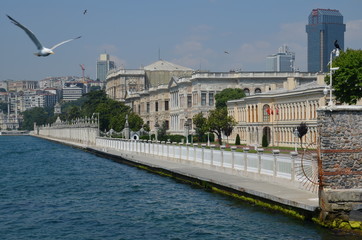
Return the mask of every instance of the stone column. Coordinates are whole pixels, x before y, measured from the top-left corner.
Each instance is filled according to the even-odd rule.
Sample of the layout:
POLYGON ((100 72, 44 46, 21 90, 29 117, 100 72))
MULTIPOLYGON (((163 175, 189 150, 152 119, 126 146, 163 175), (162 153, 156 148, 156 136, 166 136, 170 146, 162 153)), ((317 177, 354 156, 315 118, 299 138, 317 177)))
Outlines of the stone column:
POLYGON ((318 162, 320 183, 319 194, 321 212, 320 219, 324 223, 333 227, 362 230, 362 106, 333 106, 329 108, 318 109, 318 126, 320 130, 320 158, 318 162))

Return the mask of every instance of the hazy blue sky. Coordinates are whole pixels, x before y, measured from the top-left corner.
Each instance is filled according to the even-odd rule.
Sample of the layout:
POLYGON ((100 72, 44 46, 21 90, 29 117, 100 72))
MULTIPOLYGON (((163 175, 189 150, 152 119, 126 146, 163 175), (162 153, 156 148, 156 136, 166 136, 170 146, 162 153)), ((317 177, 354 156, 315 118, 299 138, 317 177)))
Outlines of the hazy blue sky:
POLYGON ((245 71, 265 71, 265 56, 276 53, 279 47, 286 43, 296 54, 296 66, 302 71, 307 71, 307 37, 305 29, 311 9, 322 8, 338 9, 343 15, 347 30, 345 34, 345 48, 362 49, 362 0, 96 0, 0 0, 0 80, 40 80, 50 76, 65 76, 72 75, 81 76, 82 72, 78 64, 84 64, 86 68, 85 75, 95 79, 96 63, 100 53, 108 52, 119 68, 122 64, 126 69, 137 69, 157 61, 160 55, 162 59, 188 67, 212 71, 228 71, 232 69, 241 69, 245 71), (81 35, 81 39, 70 42, 55 49, 55 54, 47 57, 37 57, 33 54, 36 50, 35 46, 24 32, 9 21, 6 13, 33 31, 45 46, 50 47, 61 41, 81 35), (89 12, 83 15, 85 8, 89 12), (226 50, 231 54, 224 54, 226 50))

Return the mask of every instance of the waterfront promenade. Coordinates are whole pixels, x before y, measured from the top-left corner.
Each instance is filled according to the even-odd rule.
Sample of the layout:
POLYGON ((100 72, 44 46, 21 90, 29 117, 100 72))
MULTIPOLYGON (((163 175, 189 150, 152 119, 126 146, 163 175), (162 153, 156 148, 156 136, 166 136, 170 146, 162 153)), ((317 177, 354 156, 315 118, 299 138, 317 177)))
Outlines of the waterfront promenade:
POLYGON ((259 180, 241 176, 234 171, 207 165, 198 164, 173 158, 154 156, 148 154, 117 150, 116 148, 109 148, 72 142, 42 136, 38 136, 42 138, 79 148, 107 158, 153 172, 175 178, 190 183, 199 185, 208 189, 221 192, 261 206, 277 210, 304 218, 315 217, 318 213, 319 202, 317 193, 310 192, 305 190, 282 184, 259 180))

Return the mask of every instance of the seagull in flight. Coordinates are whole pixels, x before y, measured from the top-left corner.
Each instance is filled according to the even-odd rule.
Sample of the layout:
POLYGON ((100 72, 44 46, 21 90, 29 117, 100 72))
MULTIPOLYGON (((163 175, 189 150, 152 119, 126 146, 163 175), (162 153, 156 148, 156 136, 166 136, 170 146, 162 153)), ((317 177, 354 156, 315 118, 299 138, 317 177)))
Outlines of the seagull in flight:
POLYGON ((85 15, 87 13, 87 9, 85 9, 83 13, 85 15))
POLYGON ((25 31, 25 32, 35 44, 38 50, 38 52, 33 54, 40 57, 41 56, 45 57, 51 54, 54 54, 53 50, 63 44, 71 41, 77 39, 81 38, 81 36, 67 40, 64 41, 57 44, 50 48, 47 48, 43 46, 37 38, 32 31, 27 28, 11 17, 7 15, 7 16, 11 21, 11 22, 25 31))
POLYGON ((229 52, 228 51, 224 51, 225 54, 229 54, 229 52))

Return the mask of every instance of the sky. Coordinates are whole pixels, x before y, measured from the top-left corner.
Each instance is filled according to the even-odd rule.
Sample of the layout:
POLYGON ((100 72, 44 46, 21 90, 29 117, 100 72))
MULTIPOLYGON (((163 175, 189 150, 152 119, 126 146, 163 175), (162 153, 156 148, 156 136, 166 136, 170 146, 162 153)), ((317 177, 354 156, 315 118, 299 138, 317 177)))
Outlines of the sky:
POLYGON ((81 63, 86 67, 84 75, 96 80, 96 63, 101 53, 108 53, 119 68, 132 69, 139 69, 161 59, 197 70, 205 70, 213 72, 227 72, 231 70, 254 71, 265 71, 267 56, 278 52, 279 47, 285 44, 296 54, 295 66, 301 71, 307 71, 307 36, 305 29, 310 12, 315 8, 336 9, 343 15, 346 26, 345 39, 345 48, 362 49, 362 0, 154 0, 31 0, 0 0, 0 80, 41 80, 48 77, 71 76, 82 76, 81 63), (11 23, 6 15, 10 16, 30 29, 46 47, 50 47, 62 41, 79 36, 83 36, 79 39, 65 44, 55 49, 55 54, 45 57, 38 57, 33 54, 36 50, 35 46, 23 30, 11 23))

